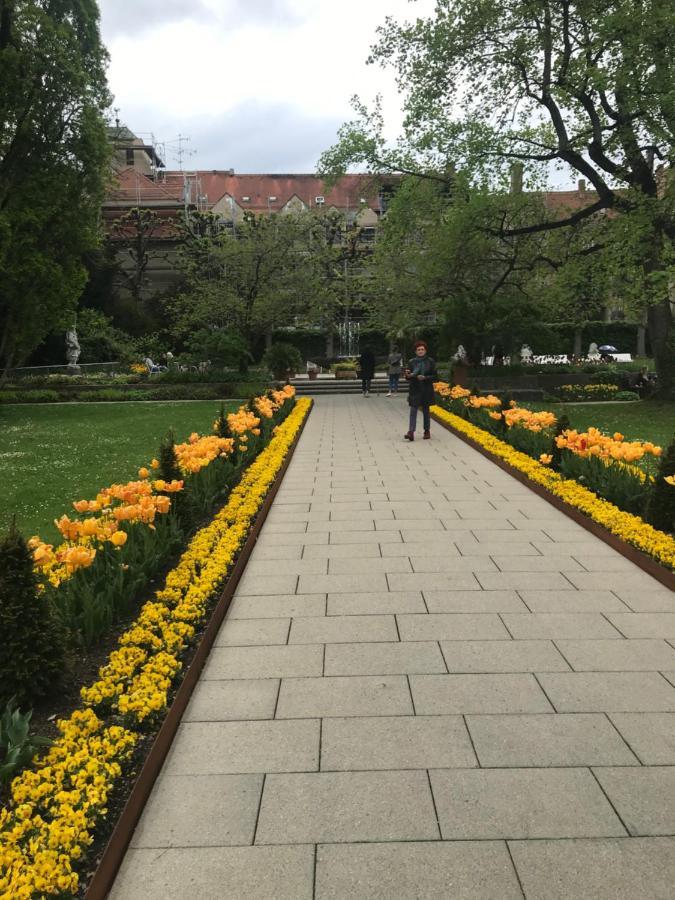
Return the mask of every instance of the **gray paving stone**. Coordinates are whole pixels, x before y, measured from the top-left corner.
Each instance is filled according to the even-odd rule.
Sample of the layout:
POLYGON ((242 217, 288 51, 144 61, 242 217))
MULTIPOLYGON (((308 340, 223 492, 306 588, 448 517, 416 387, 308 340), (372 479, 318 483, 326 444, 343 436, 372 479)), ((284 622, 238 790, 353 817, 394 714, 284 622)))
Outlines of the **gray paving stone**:
POLYGON ((236 593, 237 596, 254 595, 258 596, 269 595, 290 594, 295 593, 299 577, 297 574, 287 575, 249 575, 245 573, 238 585, 236 593))
POLYGON ((556 841, 516 841, 509 844, 511 851, 527 900, 672 900, 675 877, 675 838, 619 839, 556 841))
POLYGON ((463 674, 433 675, 411 675, 409 679, 416 713, 420 715, 488 713, 539 713, 554 712, 550 704, 533 675, 529 674, 463 674))
POLYGON ((318 769, 320 724, 318 720, 308 718, 302 721, 262 721, 185 723, 180 726, 162 771, 162 776, 171 775, 243 774, 263 772, 309 771, 318 769))
POLYGON ((633 751, 644 765, 654 766, 659 765, 675 765, 675 713, 612 713, 609 717, 633 751))
POLYGON ((256 551, 262 548, 275 547, 291 547, 328 544, 329 535, 326 533, 312 533, 311 535, 306 533, 267 533, 264 526, 256 545, 256 551))
POLYGON ((614 592, 626 605, 636 613, 653 612, 675 612, 675 593, 666 589, 645 591, 641 590, 634 590, 617 588, 614 592))
MULTIPOLYGON (((482 525, 478 525, 472 530, 479 543, 484 543, 488 544, 497 543, 501 545, 505 543, 514 544, 528 544, 534 541, 545 542, 551 543, 552 546, 556 546, 546 534, 542 530, 538 529, 527 528, 517 529, 513 526, 509 529, 501 529, 496 531, 490 522, 482 525)), ((560 548, 556 547, 555 553, 560 553, 560 548)))
POLYGON ((425 613, 427 609, 421 591, 400 591, 396 592, 371 592, 348 594, 328 594, 327 612, 329 616, 350 615, 366 615, 408 613, 425 613))
POLYGON ((503 556, 507 550, 511 557, 537 557, 541 556, 540 552, 529 542, 510 542, 508 548, 505 548, 504 544, 498 540, 479 541, 473 540, 462 539, 456 542, 458 550, 462 556, 473 556, 492 555, 503 556))
POLYGON ((252 680, 209 681, 200 680, 195 688, 192 697, 183 717, 182 722, 240 720, 273 718, 280 683, 278 679, 256 679, 252 680))
POLYGON ((321 644, 387 641, 398 641, 398 636, 394 615, 370 615, 364 616, 350 615, 348 616, 330 616, 293 619, 288 644, 321 644))
POLYGON ((409 715, 414 713, 406 677, 402 675, 381 676, 329 677, 282 680, 276 714, 277 719, 290 719, 320 717, 399 715, 409 715))
POLYGON ((621 635, 600 613, 543 613, 515 614, 505 613, 502 618, 506 626, 515 639, 558 638, 603 638, 621 640, 621 635))
POLYGON ((465 841, 457 844, 440 843, 326 844, 317 847, 316 874, 316 900, 392 900, 398 898, 421 900, 448 900, 448 886, 452 885, 452 900, 521 900, 522 896, 511 861, 503 843, 490 841, 475 843, 465 841))
POLYGON ((325 720, 323 725, 321 751, 321 771, 341 770, 346 771, 444 768, 457 767, 475 767, 477 763, 462 716, 397 716, 393 717, 334 718, 325 720))
POLYGON ((291 622, 291 618, 268 618, 238 619, 226 619, 221 627, 214 644, 215 647, 232 646, 265 645, 286 644, 291 622))
POLYGON ((637 760, 604 714, 508 715, 467 716, 466 720, 481 767, 558 767, 619 765, 624 766, 638 765, 637 760))
POLYGON ((608 767, 594 769, 594 774, 632 836, 669 835, 675 834, 675 805, 672 801, 675 796, 675 767, 659 766, 632 769, 608 767))
POLYGON ((294 533, 298 534, 307 532, 307 522, 275 523, 269 522, 265 524, 264 529, 265 536, 274 535, 282 535, 294 533))
POLYGON ((326 574, 328 565, 328 561, 324 559, 301 558, 297 559, 250 560, 246 567, 246 579, 270 576, 275 576, 309 574, 326 574))
POLYGON ((266 778, 256 835, 256 844, 380 841, 435 840, 440 836, 426 772, 403 771, 399 772, 326 772, 287 776, 270 775, 266 778))
POLYGON ((574 586, 561 573, 553 572, 541 572, 537 573, 515 572, 484 573, 480 572, 475 575, 482 588, 486 590, 502 590, 506 589, 519 590, 574 590, 574 586))
POLYGON ((535 591, 521 590, 519 594, 532 612, 536 613, 563 612, 569 613, 600 612, 623 612, 627 611, 625 604, 612 592, 599 590, 585 591, 554 590, 550 591, 535 591))
POLYGON ((388 843, 319 845, 317 849, 316 900, 393 900, 399 898, 422 900, 448 900, 450 885, 452 900, 523 900, 509 856, 502 842, 464 842, 457 844, 441 842, 415 843, 388 843))
POLYGON ((675 690, 658 673, 648 672, 593 672, 583 673, 572 672, 568 673, 543 673, 539 675, 539 681, 558 712, 652 712, 675 711, 675 690))
POLYGON ((590 555, 617 556, 617 551, 602 541, 595 538, 591 535, 587 533, 582 539, 575 541, 565 541, 561 547, 559 542, 552 541, 549 539, 533 541, 533 545, 542 555, 557 555, 562 552, 575 557, 579 554, 586 555, 590 555))
MULTIPOLYGON (((310 533, 316 532, 333 534, 346 533, 353 534, 363 532, 373 532, 375 529, 375 522, 371 519, 366 520, 352 521, 348 520, 340 521, 313 521, 308 523, 307 530, 310 533)), ((393 520, 388 523, 381 524, 393 524, 393 520)))
POLYGON ((475 613, 528 612, 527 608, 515 591, 486 591, 478 590, 442 591, 424 590, 424 596, 429 613, 475 613))
POLYGON ((421 519, 397 519, 377 521, 374 526, 377 532, 396 531, 409 531, 417 536, 418 541, 420 534, 428 532, 436 532, 440 533, 444 531, 444 527, 439 517, 431 518, 427 516, 421 519))
MULTIPOLYGON (((357 560, 379 558, 381 555, 379 544, 347 544, 337 545, 330 544, 326 545, 309 546, 304 548, 303 558, 308 559, 341 560, 357 560)), ((401 544, 394 544, 389 546, 404 546, 401 544)))
POLYGON ((201 680, 214 680, 264 678, 279 678, 321 675, 323 663, 323 649, 319 646, 285 646, 239 647, 217 647, 212 650, 201 676, 201 680))
POLYGON ((249 900, 313 900, 314 846, 296 846, 170 849, 166 850, 132 850, 127 853, 110 896, 111 900, 184 900, 189 897, 205 900, 223 900, 227 898, 245 898, 249 900))
POLYGON ((570 671, 570 667, 550 640, 541 640, 495 641, 468 640, 466 641, 441 641, 441 647, 446 664, 450 673, 516 673, 558 671, 570 671))
POLYGON ((590 773, 587 769, 524 769, 433 770, 429 773, 443 840, 596 837, 618 836, 627 833, 590 773))
POLYGON ((369 675, 431 673, 447 673, 446 667, 437 642, 406 642, 391 643, 353 643, 331 644, 326 647, 325 662, 325 675, 369 675))
POLYGON ((409 557, 425 558, 450 557, 456 560, 461 558, 454 542, 450 536, 445 538, 446 532, 443 532, 444 541, 435 541, 429 544, 417 540, 400 544, 383 544, 381 550, 383 557, 409 557))
POLYGON ((477 576, 471 572, 463 573, 431 573, 393 574, 387 577, 390 589, 396 591, 418 591, 439 590, 443 591, 454 590, 480 590, 480 586, 477 581, 477 576))
POLYGON ((447 573, 470 572, 497 572, 497 567, 492 559, 488 556, 478 556, 468 557, 439 555, 434 558, 425 556, 410 558, 412 569, 417 573, 447 573))
POLYGON ((330 522, 346 521, 356 523, 362 521, 369 521, 373 522, 384 521, 391 521, 394 517, 393 511, 389 509, 373 508, 368 511, 356 511, 334 507, 330 513, 330 522))
POLYGON ((589 548, 585 553, 578 552, 573 554, 575 559, 588 571, 593 572, 629 572, 631 573, 635 571, 635 564, 618 553, 612 554, 594 554, 589 548))
POLYGON ((575 671, 656 671, 670 668, 675 669, 675 649, 662 640, 637 639, 620 641, 610 640, 559 640, 556 645, 575 671))
POLYGON ((306 595, 246 596, 235 596, 226 617, 228 621, 235 619, 268 618, 279 618, 301 616, 319 616, 325 614, 326 606, 326 594, 319 594, 306 595))
POLYGON ((304 545, 300 543, 293 545, 276 545, 272 543, 262 542, 257 544, 250 559, 255 561, 299 559, 303 556, 304 545))
POLYGON ((452 614, 397 615, 400 637, 402 641, 446 640, 492 639, 497 640, 510 640, 510 636, 498 615, 487 613, 483 614, 456 613, 452 614))
POLYGON ((309 593, 314 593, 318 591, 329 593, 346 593, 386 591, 388 587, 386 574, 377 572, 352 575, 348 574, 316 575, 300 575, 297 591, 298 594, 309 593))
POLYGON ((398 531, 378 532, 352 532, 346 531, 341 533, 333 532, 330 535, 330 545, 374 544, 401 543, 402 539, 401 535, 398 531))
POLYGON ((134 848, 227 846, 252 844, 263 782, 263 774, 242 775, 165 776, 158 779, 134 833, 131 844, 134 848))
POLYGON ((347 574, 354 575, 358 574, 413 572, 409 559, 405 557, 386 557, 387 558, 341 559, 329 559, 328 564, 328 574, 347 574))
POLYGON ((569 579, 579 590, 600 589, 632 589, 652 591, 660 587, 660 583, 636 567, 631 572, 567 572, 569 579))
POLYGON ((502 550, 502 555, 495 555, 493 559, 501 572, 524 572, 529 573, 582 571, 582 567, 578 561, 569 556, 562 555, 532 556, 504 556, 502 550))
POLYGON ((609 614, 607 617, 626 638, 675 638, 675 613, 662 612, 646 613, 648 612, 632 613, 625 613, 609 614))

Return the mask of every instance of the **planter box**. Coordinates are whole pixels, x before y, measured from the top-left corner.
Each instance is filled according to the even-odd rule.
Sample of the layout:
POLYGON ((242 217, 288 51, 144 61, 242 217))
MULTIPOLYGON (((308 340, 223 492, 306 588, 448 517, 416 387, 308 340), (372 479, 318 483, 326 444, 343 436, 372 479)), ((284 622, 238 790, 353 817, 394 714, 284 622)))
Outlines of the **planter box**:
POLYGON ((335 378, 339 380, 346 379, 350 379, 354 380, 357 378, 357 374, 355 370, 337 370, 335 373, 335 378))

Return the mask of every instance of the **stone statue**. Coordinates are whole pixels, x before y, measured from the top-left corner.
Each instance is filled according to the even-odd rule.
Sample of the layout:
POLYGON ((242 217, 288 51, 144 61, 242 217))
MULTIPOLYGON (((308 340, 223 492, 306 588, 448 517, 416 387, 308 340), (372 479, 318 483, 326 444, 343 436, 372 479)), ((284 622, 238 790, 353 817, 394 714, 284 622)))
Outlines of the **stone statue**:
POLYGON ((527 364, 532 362, 533 358, 533 352, 528 344, 523 344, 520 350, 520 354, 521 362, 527 364))
POLYGON ((66 356, 68 367, 72 374, 77 374, 81 370, 78 365, 78 361, 81 351, 78 339, 75 324, 66 333, 65 337, 66 349, 66 356))
POLYGON ((598 349, 598 346, 596 342, 592 342, 589 346, 587 357, 590 360, 598 360, 602 357, 598 349))
POLYGON ((463 345, 459 344, 456 352, 452 358, 451 362, 457 362, 461 363, 466 364, 467 360, 467 354, 465 349, 463 345))

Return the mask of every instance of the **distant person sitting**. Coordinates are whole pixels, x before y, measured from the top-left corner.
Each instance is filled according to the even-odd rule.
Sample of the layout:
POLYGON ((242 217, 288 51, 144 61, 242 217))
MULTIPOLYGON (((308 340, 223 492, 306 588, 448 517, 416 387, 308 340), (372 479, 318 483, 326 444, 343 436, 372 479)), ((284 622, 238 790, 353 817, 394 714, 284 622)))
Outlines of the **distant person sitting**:
POLYGON ((154 374, 162 372, 167 371, 167 367, 155 364, 149 356, 144 359, 144 363, 148 370, 148 374, 154 374))
POLYGON ((648 368, 642 366, 634 384, 634 388, 640 396, 642 398, 651 396, 655 390, 656 386, 656 379, 654 374, 649 372, 648 368))

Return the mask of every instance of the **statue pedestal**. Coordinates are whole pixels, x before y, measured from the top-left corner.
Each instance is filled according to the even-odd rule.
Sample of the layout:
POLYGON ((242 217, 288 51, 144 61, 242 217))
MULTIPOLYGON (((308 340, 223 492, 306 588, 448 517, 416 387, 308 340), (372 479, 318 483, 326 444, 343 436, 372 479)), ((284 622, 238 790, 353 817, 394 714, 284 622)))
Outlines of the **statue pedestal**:
POLYGON ((81 374, 81 369, 79 365, 75 364, 71 364, 69 363, 67 367, 67 374, 73 376, 81 374))

